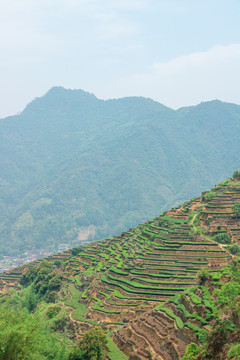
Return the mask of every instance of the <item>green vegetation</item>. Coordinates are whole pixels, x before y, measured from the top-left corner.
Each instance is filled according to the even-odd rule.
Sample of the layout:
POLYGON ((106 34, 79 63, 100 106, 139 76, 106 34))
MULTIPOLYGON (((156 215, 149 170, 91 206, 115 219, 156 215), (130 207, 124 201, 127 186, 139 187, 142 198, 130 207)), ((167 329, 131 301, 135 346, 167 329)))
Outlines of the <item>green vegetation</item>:
MULTIPOLYGON (((146 290, 150 287, 146 286, 139 286, 140 289, 147 289, 145 290, 141 290, 133 289, 119 283, 108 280, 103 274, 102 279, 102 281, 110 285, 116 286, 128 293, 140 294, 145 295, 150 295, 150 296, 154 295, 164 297, 169 297, 174 295, 174 293, 172 292, 168 292, 168 288, 167 290, 165 289, 166 292, 161 291, 163 292, 157 291, 159 292, 150 291, 146 290)), ((162 290, 156 287, 155 289, 152 286, 153 290, 160 290, 162 290)), ((138 286, 137 287, 138 289, 138 286)))
POLYGON ((240 203, 237 203, 232 206, 232 210, 238 218, 239 216, 240 218, 240 203))
POLYGON ((234 255, 240 255, 240 246, 237 244, 235 243, 233 244, 228 248, 230 252, 234 255))
POLYGON ((107 347, 109 351, 107 354, 108 358, 111 360, 127 360, 128 358, 123 352, 119 350, 119 349, 116 345, 112 340, 113 339, 109 338, 108 339, 107 347))
POLYGON ((155 308, 155 310, 159 311, 158 310, 158 309, 163 312, 167 314, 170 318, 174 319, 178 328, 181 329, 184 327, 183 321, 179 317, 175 315, 171 309, 165 308, 160 305, 155 308))
POLYGON ((196 360, 198 355, 199 355, 201 350, 198 346, 197 344, 193 343, 192 343, 187 347, 185 355, 180 359, 183 360, 196 360))
MULTIPOLYGON (((118 236, 51 256, 0 275, 0 291, 4 292, 8 289, 7 293, 0 296, 0 310, 3 306, 18 309, 34 320, 41 319, 50 339, 53 333, 54 340, 63 344, 55 346, 65 352, 66 360, 88 359, 93 348, 87 350, 79 339, 96 325, 113 337, 120 333, 119 343, 131 347, 130 351, 136 351, 134 331, 138 334, 136 323, 142 322, 139 327, 139 336, 145 331, 149 342, 159 326, 166 326, 170 338, 180 330, 202 346, 197 347, 193 345, 189 352, 200 351, 202 356, 206 353, 216 352, 215 342, 227 357, 227 352, 237 354, 236 341, 229 341, 231 332, 233 340, 238 336, 240 281, 238 261, 234 261, 226 268, 219 270, 219 267, 237 258, 239 247, 237 243, 240 230, 238 220, 231 211, 232 205, 240 200, 240 181, 231 179, 223 186, 217 186, 213 189, 216 195, 205 204, 200 198, 184 204, 118 236), (222 220, 209 213, 201 211, 205 206, 212 208, 222 206, 224 216, 231 221, 222 220), (216 240, 226 243, 231 237, 231 245, 220 246, 216 240), (159 324, 154 328, 153 317, 159 320, 159 324), (236 254, 233 258, 225 248, 236 254), (22 287, 19 292, 19 281, 22 287)), ((110 359, 125 357, 116 350, 113 343, 109 347, 110 359)), ((99 349, 98 354, 91 353, 92 360, 104 356, 104 351, 99 349)), ((96 334, 100 331, 95 329, 92 337, 98 342, 96 334)), ((183 346, 179 336, 179 347, 183 346)))
POLYGON ((234 172, 232 176, 235 180, 236 179, 239 177, 239 170, 238 170, 234 171, 234 172))
POLYGON ((32 302, 34 298, 34 294, 38 294, 38 297, 43 297, 48 302, 55 302, 58 297, 58 291, 60 290, 62 283, 62 277, 58 274, 52 271, 51 265, 45 261, 39 265, 30 269, 25 273, 22 276, 19 281, 21 285, 26 286, 31 285, 32 292, 32 296, 30 302, 32 302))
MULTIPOLYGON (((106 101, 97 99, 94 95, 78 90, 67 90, 56 86, 44 96, 32 101, 21 114, 4 119, 0 122, 1 166, 0 197, 0 255, 21 255, 28 249, 57 251, 61 243, 77 246, 78 233, 91 225, 89 240, 110 237, 157 215, 180 199, 189 198, 207 188, 231 172, 233 166, 239 164, 238 153, 239 109, 234 105, 214 101, 175 111, 149 99, 135 97, 106 101), (219 130, 213 138, 212 133, 217 125, 219 130), (217 145, 225 143, 224 148, 217 145)), ((154 237, 154 227, 144 229, 143 237, 154 237)), ((187 213, 191 203, 186 203, 182 213, 187 213)))
POLYGON ((203 201, 209 201, 213 199, 217 195, 216 192, 212 191, 205 193, 202 197, 203 201))
POLYGON ((90 277, 92 274, 94 270, 94 267, 89 267, 84 273, 84 274, 86 277, 90 277))
POLYGON ((228 352, 227 357, 228 355, 229 359, 239 359, 240 357, 240 344, 235 344, 237 345, 233 345, 228 352))
POLYGON ((215 240, 220 243, 225 244, 229 244, 231 239, 229 238, 228 234, 224 233, 219 233, 215 236, 215 240))
MULTIPOLYGON (((28 297, 32 290, 32 283, 19 294, 15 292, 8 293, 0 296, 0 315, 1 319, 0 326, 0 356, 1 360, 53 360, 80 360, 86 360, 103 359, 106 345, 108 340, 100 328, 94 328, 84 334, 83 338, 74 348, 72 342, 66 338, 69 330, 67 330, 67 319, 68 315, 62 303, 47 305, 43 298, 37 298, 37 307, 31 308, 27 307, 28 297)), ((65 302, 67 306, 75 307, 78 294, 78 290, 74 288, 74 284, 70 284, 72 299, 65 302)), ((76 314, 79 320, 83 320, 84 311, 82 310, 81 317, 79 306, 77 305, 76 314)), ((83 310, 87 311, 86 306, 83 310)))
POLYGON ((50 332, 48 328, 41 318, 37 316, 35 317, 31 315, 25 310, 20 308, 1 305, 0 310, 0 356, 1 360, 49 360, 53 359, 60 360, 68 360, 68 350, 65 344, 60 342, 57 338, 54 333, 50 332))
POLYGON ((86 313, 88 309, 86 305, 80 302, 81 292, 77 289, 75 288, 74 284, 70 284, 69 286, 69 290, 71 295, 71 298, 65 301, 65 305, 68 306, 73 307, 74 309, 73 313, 72 311, 72 316, 74 320, 79 321, 83 321, 88 322, 94 324, 94 322, 90 320, 85 318, 84 316, 86 313))
POLYGON ((77 346, 73 349, 71 353, 70 352, 69 360, 100 360, 104 359, 105 349, 108 343, 108 340, 106 336, 100 328, 96 327, 95 327, 85 333, 82 339, 77 346))
POLYGON ((204 329, 202 329, 191 323, 186 323, 184 324, 193 330, 202 345, 199 347, 193 343, 186 349, 186 353, 182 360, 199 359, 217 359, 221 360, 235 358, 233 359, 238 359, 240 355, 239 343, 240 331, 239 327, 240 313, 240 305, 239 301, 240 293, 240 262, 233 261, 233 263, 224 269, 219 271, 220 276, 224 275, 227 276, 228 280, 225 278, 224 282, 220 282, 214 292, 215 302, 206 287, 202 287, 204 304, 206 307, 206 317, 208 317, 208 332, 204 329), (211 317, 207 316, 210 309, 213 312, 211 317))
POLYGON ((197 278, 199 285, 204 285, 208 279, 209 277, 209 270, 208 268, 205 268, 201 269, 197 275, 197 278))

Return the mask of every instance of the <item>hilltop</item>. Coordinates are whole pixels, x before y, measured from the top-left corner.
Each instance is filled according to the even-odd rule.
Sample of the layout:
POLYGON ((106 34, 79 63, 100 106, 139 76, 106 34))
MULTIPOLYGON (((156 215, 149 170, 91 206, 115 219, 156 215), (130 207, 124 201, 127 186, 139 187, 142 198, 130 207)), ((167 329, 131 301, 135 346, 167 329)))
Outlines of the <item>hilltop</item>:
POLYGON ((37 252, 56 251, 60 248, 77 246, 80 242, 100 239, 113 236, 150 218, 192 197, 222 180, 239 165, 240 106, 214 101, 203 103, 197 106, 184 108, 175 111, 150 99, 133 97, 103 101, 81 90, 69 90, 59 87, 55 87, 42 97, 30 103, 21 114, 0 120, 0 164, 1 168, 0 187, 0 254, 16 256, 33 249, 37 252))
POLYGON ((236 299, 240 296, 238 260, 240 253, 240 210, 240 186, 239 173, 235 172, 233 177, 226 180, 200 196, 166 212, 159 216, 117 236, 73 249, 26 265, 1 275, 2 301, 11 304, 22 304, 32 312, 40 313, 47 323, 51 320, 51 327, 72 340, 78 341, 85 332, 96 325, 100 326, 109 336, 108 359, 143 359, 176 360, 183 356, 188 345, 193 341, 199 351, 212 351, 216 356, 208 359, 223 359, 232 346, 239 343, 239 303, 236 299), (221 354, 213 345, 219 330, 223 339, 219 347, 221 354), (46 315, 54 306, 56 311, 49 320, 46 315), (10 290, 23 288, 18 295, 10 290), (223 308, 226 301, 231 308, 223 308), (219 289, 220 293, 215 293, 215 289, 219 289))

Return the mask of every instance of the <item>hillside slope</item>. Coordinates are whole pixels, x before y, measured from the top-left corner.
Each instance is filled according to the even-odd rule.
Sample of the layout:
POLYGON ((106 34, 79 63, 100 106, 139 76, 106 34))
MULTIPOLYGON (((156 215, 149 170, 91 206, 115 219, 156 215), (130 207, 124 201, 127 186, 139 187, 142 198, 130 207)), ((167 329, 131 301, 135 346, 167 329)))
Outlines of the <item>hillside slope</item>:
POLYGON ((57 251, 59 243, 78 245, 78 233, 92 224, 92 240, 108 237, 155 216, 168 208, 193 196, 223 179, 239 165, 239 160, 240 106, 214 101, 175 111, 149 99, 134 97, 104 101, 80 90, 68 90, 61 88, 53 88, 44 97, 33 100, 20 115, 0 120, 0 165, 1 169, 0 190, 0 255, 20 254, 33 248, 43 250, 57 251))
MULTIPOLYGON (((100 325, 104 330, 112 335, 115 342, 127 356, 135 354, 141 359, 149 359, 150 355, 157 359, 166 360, 178 359, 183 356, 187 346, 193 341, 199 344, 206 338, 208 321, 213 319, 212 291, 205 288, 206 276, 214 281, 220 277, 213 274, 239 256, 240 228, 240 218, 233 210, 233 206, 240 203, 240 188, 239 173, 235 173, 235 177, 221 183, 209 192, 204 192, 201 197, 196 198, 153 219, 115 237, 87 245, 31 263, 0 275, 2 293, 11 288, 21 288, 20 283, 25 287, 24 291, 19 293, 20 299, 27 291, 38 296, 39 305, 46 309, 46 302, 56 302, 63 314, 68 314, 64 331, 67 336, 76 340, 87 330, 96 325, 100 325), (199 271, 205 281, 200 280, 200 286, 195 286, 199 271), (186 298, 182 295, 186 289, 186 298), (202 302, 205 307, 201 310, 202 302)), ((18 302, 26 303, 23 299, 18 302)))

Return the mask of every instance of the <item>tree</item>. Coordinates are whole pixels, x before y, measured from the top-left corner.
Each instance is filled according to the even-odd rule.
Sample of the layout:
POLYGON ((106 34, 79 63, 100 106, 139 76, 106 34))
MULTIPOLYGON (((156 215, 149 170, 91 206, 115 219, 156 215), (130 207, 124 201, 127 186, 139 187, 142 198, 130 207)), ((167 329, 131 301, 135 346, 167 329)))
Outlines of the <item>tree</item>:
POLYGON ((62 277, 58 274, 54 274, 50 281, 49 280, 48 289, 50 291, 59 291, 62 285, 62 277))
POLYGON ((213 199, 215 196, 216 198, 216 192, 212 191, 209 191, 209 192, 203 195, 202 198, 203 201, 209 201, 213 199))
POLYGON ((200 353, 201 349, 198 346, 198 345, 192 342, 187 348, 185 354, 181 359, 182 360, 195 360, 200 353))
POLYGON ((75 256, 77 256, 80 252, 81 250, 78 248, 74 248, 70 250, 72 255, 75 256))
POLYGON ((211 354, 211 357, 208 357, 208 359, 218 359, 222 357, 218 356, 223 353, 223 348, 229 341, 231 337, 231 335, 235 329, 234 325, 230 320, 226 319, 227 320, 218 320, 218 322, 216 322, 212 328, 210 333, 208 334, 206 348, 207 354, 211 354))
POLYGON ((21 285, 26 286, 27 286, 33 281, 36 276, 37 272, 37 268, 35 267, 32 268, 27 271, 28 272, 23 273, 19 281, 21 285))
POLYGON ((88 360, 88 357, 86 352, 81 350, 79 347, 77 347, 73 349, 69 355, 68 360, 88 360))
POLYGON ((197 278, 199 285, 204 285, 208 279, 209 277, 209 269, 207 268, 203 268, 198 272, 197 277, 197 278))
POLYGON ((36 318, 25 310, 17 307, 13 308, 0 304, 0 360, 48 360, 52 359, 57 360, 66 360, 69 352, 65 344, 59 341, 54 334, 51 334, 45 324, 38 318, 36 318))
POLYGON ((100 360, 104 358, 104 349, 107 344, 107 340, 106 336, 103 331, 99 328, 98 327, 94 327, 84 334, 83 338, 80 344, 81 350, 86 351, 89 357, 89 360, 100 360))
POLYGON ((52 265, 44 261, 41 264, 29 270, 23 274, 19 282, 26 287, 30 285, 32 286, 32 290, 37 294, 39 299, 45 297, 47 302, 55 302, 57 298, 57 293, 60 289, 62 285, 62 277, 57 273, 53 271, 52 265))
POLYGON ((56 260, 54 263, 55 266, 56 264, 56 267, 60 267, 62 264, 60 260, 56 260))
POLYGON ((216 241, 223 244, 229 244, 231 240, 227 233, 221 232, 223 233, 218 233, 215 237, 215 241, 216 241))
POLYGON ((55 291, 50 291, 52 292, 48 292, 46 296, 46 298, 45 298, 47 303, 55 303, 57 301, 58 297, 58 293, 55 291))
POLYGON ((27 290, 29 291, 24 293, 26 294, 24 298, 23 304, 27 309, 30 312, 34 312, 37 306, 38 302, 38 298, 36 294, 31 287, 27 290))
POLYGON ((230 252, 234 255, 238 254, 239 252, 240 254, 240 246, 236 243, 232 244, 229 248, 230 252))
POLYGON ((235 179, 238 179, 240 176, 240 171, 239 170, 235 170, 237 171, 234 171, 233 176, 231 176, 235 179))
POLYGON ((107 344, 107 338, 103 331, 98 327, 94 327, 85 333, 83 337, 78 346, 74 349, 72 351, 70 355, 68 360, 102 360, 104 357, 104 350, 107 344))

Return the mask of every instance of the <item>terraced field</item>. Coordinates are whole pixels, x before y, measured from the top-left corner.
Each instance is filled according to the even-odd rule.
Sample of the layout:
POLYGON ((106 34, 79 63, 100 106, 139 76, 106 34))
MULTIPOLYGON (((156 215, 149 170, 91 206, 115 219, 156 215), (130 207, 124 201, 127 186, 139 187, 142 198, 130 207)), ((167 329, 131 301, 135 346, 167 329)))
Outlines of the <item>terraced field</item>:
POLYGON ((207 330, 202 327, 208 324, 209 319, 211 319, 216 309, 208 288, 204 286, 194 286, 185 292, 184 296, 179 294, 176 295, 164 304, 156 306, 155 309, 147 312, 125 325, 118 331, 114 333, 115 340, 119 347, 128 355, 132 354, 133 348, 136 355, 143 359, 153 358, 166 360, 179 359, 184 355, 186 346, 193 342, 199 343, 203 342, 207 335, 207 330))
POLYGON ((240 189, 238 185, 233 183, 234 184, 228 185, 216 186, 216 192, 218 195, 208 202, 203 210, 202 214, 199 218, 202 226, 209 226, 208 232, 212 235, 216 235, 224 232, 228 234, 230 238, 232 243, 236 242, 240 243, 240 218, 235 216, 234 212, 232 210, 232 206, 237 203, 240 203, 240 189))
MULTIPOLYGON (((114 332, 114 340, 128 356, 134 350, 141 359, 148 359, 151 353, 159 359, 176 359, 183 355, 187 344, 199 334, 205 335, 195 327, 205 322, 203 318, 194 318, 191 313, 191 302, 198 301, 197 296, 189 290, 190 305, 186 306, 179 301, 182 292, 193 287, 196 283, 196 277, 199 270, 206 267, 213 271, 228 264, 234 256, 226 250, 226 244, 219 244, 216 237, 219 233, 228 235, 230 242, 240 242, 240 220, 232 211, 232 205, 240 202, 240 181, 231 179, 213 189, 213 196, 209 198, 205 194, 165 213, 156 218, 113 238, 89 244, 45 259, 52 264, 53 268, 63 276, 64 287, 62 300, 69 309, 71 320, 76 323, 75 329, 79 335, 95 324, 99 324, 108 332, 114 332)), ((41 260, 0 275, 0 291, 5 291, 11 287, 20 287, 19 282, 20 275, 37 264, 41 260)))

